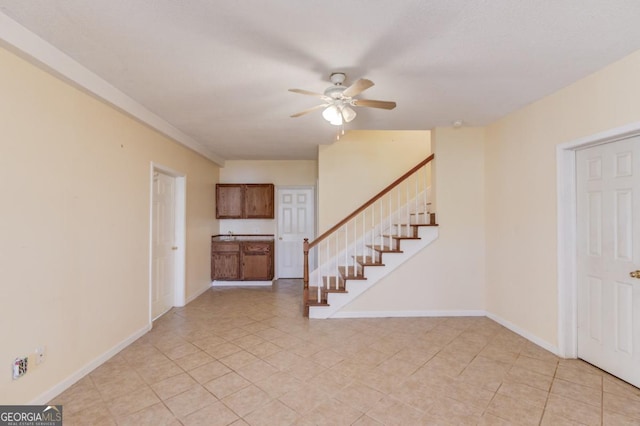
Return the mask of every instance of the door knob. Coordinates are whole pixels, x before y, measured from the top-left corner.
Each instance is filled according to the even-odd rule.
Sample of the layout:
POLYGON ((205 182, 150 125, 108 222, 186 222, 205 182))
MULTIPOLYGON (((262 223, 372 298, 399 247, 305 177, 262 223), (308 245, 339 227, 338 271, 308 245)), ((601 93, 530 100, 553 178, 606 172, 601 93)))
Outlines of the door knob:
POLYGON ((630 272, 630 277, 638 279, 640 279, 640 270, 635 270, 637 271, 630 272))

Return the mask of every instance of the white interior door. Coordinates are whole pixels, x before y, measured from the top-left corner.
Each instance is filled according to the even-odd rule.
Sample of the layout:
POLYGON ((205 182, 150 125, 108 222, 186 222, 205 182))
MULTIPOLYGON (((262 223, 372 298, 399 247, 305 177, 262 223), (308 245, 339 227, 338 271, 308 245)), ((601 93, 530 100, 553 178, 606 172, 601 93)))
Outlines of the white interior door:
POLYGON ((314 202, 314 193, 313 188, 285 188, 279 187, 277 191, 278 197, 278 203, 277 218, 278 222, 276 252, 277 274, 278 278, 303 278, 303 240, 308 237, 310 241, 314 238, 315 223, 314 202))
POLYGON ((173 305, 175 297, 175 254, 177 249, 176 245, 176 181, 175 177, 156 171, 153 176, 152 213, 152 285, 151 293, 152 319, 156 318, 168 311, 173 305))
POLYGON ((632 278, 629 274, 640 268, 640 151, 640 136, 577 151, 577 231, 578 251, 577 255, 578 313, 578 356, 587 361, 635 385, 640 387, 640 279, 632 278))

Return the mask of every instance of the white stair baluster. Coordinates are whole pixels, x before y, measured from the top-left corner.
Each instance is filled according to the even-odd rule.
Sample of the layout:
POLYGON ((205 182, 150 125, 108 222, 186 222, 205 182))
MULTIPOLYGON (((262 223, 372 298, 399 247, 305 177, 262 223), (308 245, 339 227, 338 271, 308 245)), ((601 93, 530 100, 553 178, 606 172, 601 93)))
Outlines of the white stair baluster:
POLYGON ((339 245, 339 241, 338 234, 336 231, 335 238, 335 252, 333 258, 333 271, 334 271, 336 275, 336 279, 337 281, 339 276, 338 265, 339 245))
POLYGON ((415 202, 416 200, 415 208, 414 212, 415 212, 416 223, 421 223, 417 220, 419 216, 418 214, 419 210, 418 209, 419 203, 418 205, 418 200, 420 193, 420 185, 418 185, 420 174, 421 169, 416 172, 415 181, 416 179, 416 197, 415 202))
POLYGON ((396 216, 396 222, 398 223, 396 227, 396 231, 397 236, 400 236, 401 232, 400 218, 401 198, 401 192, 399 188, 396 188, 397 195, 396 216))
POLYGON ((394 214, 393 205, 393 199, 397 197, 390 197, 389 200, 389 247, 393 247, 393 212, 394 214))
POLYGON ((410 225, 411 221, 410 210, 410 187, 408 179, 405 184, 406 190, 406 202, 405 200, 406 208, 406 215, 407 219, 406 226, 407 227, 405 236, 410 236, 410 225))
MULTIPOLYGON (((374 245, 375 225, 375 205, 376 204, 372 205, 372 213, 371 230, 371 234, 370 242, 372 246, 374 245)), ((373 252, 371 252, 371 256, 373 260, 373 252)))
POLYGON ((426 164, 424 168, 424 197, 425 223, 428 223, 428 218, 427 218, 429 210, 428 203, 428 201, 429 203, 427 190, 428 186, 428 170, 429 164, 426 164))
POLYGON ((392 243, 392 235, 394 232, 393 228, 392 219, 393 213, 392 215, 393 209, 393 198, 395 197, 390 197, 389 201, 388 222, 388 230, 389 234, 388 235, 389 243, 389 247, 391 247, 392 243))
MULTIPOLYGON (((348 265, 349 264, 348 259, 348 224, 345 224, 345 246, 344 250, 345 256, 345 271, 347 271, 348 265)), ((348 275, 348 274, 349 273, 345 274, 348 275)))
POLYGON ((382 237, 382 223, 384 216, 384 199, 387 197, 384 197, 380 199, 380 226, 378 227, 380 231, 379 233, 380 235, 380 244, 381 246, 384 245, 384 240, 382 237))
POLYGON ((363 213, 362 226, 362 233, 361 239, 362 241, 361 248, 363 259, 365 256, 365 245, 366 237, 365 239, 366 233, 366 209, 363 213))
POLYGON ((357 255, 357 218, 358 217, 354 218, 354 225, 353 240, 354 238, 353 245, 353 258, 352 256, 353 262, 353 266, 354 276, 357 275, 357 261, 356 263, 357 255))
POLYGON ((327 240, 326 245, 326 269, 327 289, 331 288, 330 287, 330 277, 328 268, 329 266, 329 260, 328 260, 330 256, 329 247, 330 247, 329 240, 327 240))

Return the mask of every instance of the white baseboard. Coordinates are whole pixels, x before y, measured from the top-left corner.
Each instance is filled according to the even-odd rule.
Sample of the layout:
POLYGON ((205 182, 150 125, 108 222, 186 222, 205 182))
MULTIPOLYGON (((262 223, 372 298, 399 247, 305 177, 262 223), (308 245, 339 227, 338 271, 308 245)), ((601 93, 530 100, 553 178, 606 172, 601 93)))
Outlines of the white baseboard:
POLYGON ((433 311, 356 311, 338 312, 331 316, 331 318, 374 318, 397 317, 449 317, 472 316, 485 316, 486 312, 482 310, 437 310, 433 311))
POLYGON ((221 287, 225 286, 229 287, 235 287, 258 286, 272 286, 273 281, 217 281, 213 280, 211 286, 214 287, 221 287))
POLYGON ((484 310, 435 310, 433 311, 357 311, 337 312, 330 318, 369 318, 402 317, 450 317, 473 316, 485 316, 526 339, 539 346, 558 356, 560 352, 559 348, 526 331, 512 323, 484 310))
POLYGON ((199 290, 195 293, 188 297, 185 302, 185 306, 197 298, 201 295, 208 290, 209 290, 210 286, 208 285, 199 290))
POLYGON ((33 405, 43 405, 50 401, 81 379, 139 338, 151 330, 153 325, 149 324, 134 333, 130 336, 113 347, 109 350, 93 360, 59 383, 52 388, 37 397, 28 404, 33 405))
POLYGON ((487 312, 486 316, 501 325, 526 339, 537 345, 558 356, 560 356, 560 351, 558 347, 553 345, 526 331, 512 323, 494 314, 487 312))

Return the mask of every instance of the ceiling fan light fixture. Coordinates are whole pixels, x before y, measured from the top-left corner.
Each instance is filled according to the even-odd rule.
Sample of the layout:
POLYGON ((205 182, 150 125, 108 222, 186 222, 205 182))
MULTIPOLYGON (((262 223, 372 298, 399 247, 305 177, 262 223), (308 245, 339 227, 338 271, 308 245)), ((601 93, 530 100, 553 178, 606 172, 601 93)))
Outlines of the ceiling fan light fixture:
POLYGON ((356 116, 357 115, 355 111, 349 106, 345 104, 342 108, 342 114, 344 121, 348 123, 352 121, 356 116))
POLYGON ((322 114, 324 119, 330 123, 330 124, 338 126, 343 124, 343 117, 341 112, 336 105, 330 105, 324 110, 322 114))
POLYGON ((343 119, 341 114, 338 114, 334 120, 330 121, 330 125, 331 124, 335 126, 341 126, 343 123, 343 119))

